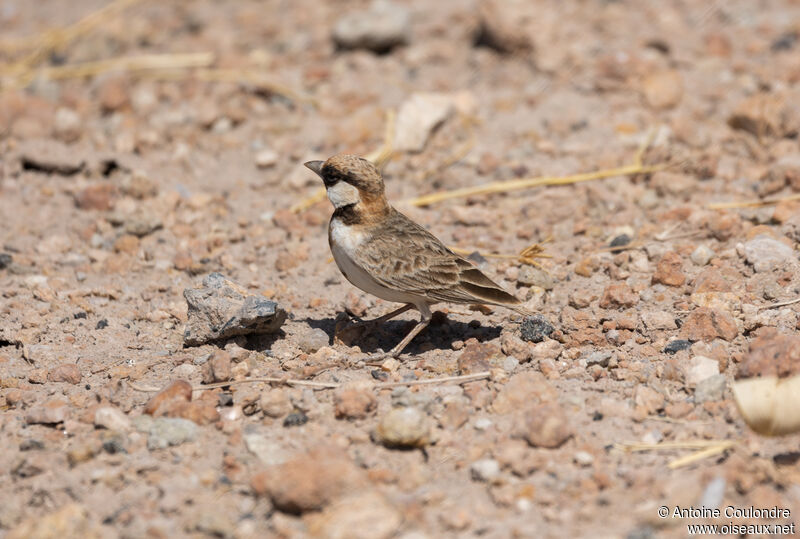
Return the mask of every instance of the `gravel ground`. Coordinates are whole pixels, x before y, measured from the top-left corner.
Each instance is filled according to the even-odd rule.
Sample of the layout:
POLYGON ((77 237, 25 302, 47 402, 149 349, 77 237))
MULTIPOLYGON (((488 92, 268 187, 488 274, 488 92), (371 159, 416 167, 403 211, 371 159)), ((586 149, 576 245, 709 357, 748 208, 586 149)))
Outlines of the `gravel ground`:
POLYGON ((740 362, 769 348, 773 361, 789 360, 800 304, 778 305, 800 296, 800 201, 787 198, 800 192, 800 4, 791 0, 697 3, 678 1, 339 1, 136 1, 75 38, 32 60, 32 79, 12 65, 32 49, 24 38, 71 24, 106 5, 100 0, 0 2, 0 267, 0 537, 505 537, 684 537, 687 524, 764 524, 793 522, 800 509, 797 437, 763 438, 747 430, 729 392, 740 362), (472 260, 540 316, 524 319, 508 310, 446 305, 399 359, 370 365, 369 355, 392 347, 416 320, 412 311, 365 337, 347 330, 350 319, 375 317, 395 307, 351 287, 331 261, 326 239, 331 205, 322 199, 295 213, 290 208, 320 188, 302 162, 344 152, 369 155, 384 145, 387 111, 394 111, 393 156, 384 169, 389 200, 452 246, 473 253, 472 260), (404 201, 431 192, 537 176, 561 176, 634 164, 639 147, 647 172, 413 206, 404 201), (61 66, 125 56, 213 52, 211 68, 165 72, 106 69, 87 77, 68 76, 61 66), (197 326, 186 300, 215 294, 213 307, 237 312, 234 334, 197 326), (734 441, 728 449, 675 468, 669 464, 695 450, 655 448, 654 443, 734 441), (489 253, 514 254, 536 243, 546 248, 543 269, 489 253), (725 516, 726 506, 788 509, 790 517, 725 516), (704 506, 723 509, 720 517, 673 517, 673 509, 704 506), (787 199, 776 204, 719 210, 709 204, 757 199, 787 199), (415 381, 471 374, 472 381, 414 385, 415 381), (241 336, 252 317, 259 317, 263 334, 241 336), (292 379, 305 383, 241 382, 253 378, 292 379))

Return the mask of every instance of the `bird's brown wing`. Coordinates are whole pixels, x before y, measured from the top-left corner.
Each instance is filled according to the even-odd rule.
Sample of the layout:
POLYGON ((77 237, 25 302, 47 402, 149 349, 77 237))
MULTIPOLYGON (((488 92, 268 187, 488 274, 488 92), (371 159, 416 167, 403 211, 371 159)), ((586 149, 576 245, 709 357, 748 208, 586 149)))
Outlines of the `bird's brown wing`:
POLYGON ((512 306, 521 302, 504 290, 469 262, 452 252, 435 236, 397 211, 392 211, 390 217, 381 223, 368 242, 359 249, 355 261, 383 285, 394 290, 416 293, 436 301, 460 303, 485 303, 512 306), (386 257, 384 253, 391 253, 392 257, 386 257))

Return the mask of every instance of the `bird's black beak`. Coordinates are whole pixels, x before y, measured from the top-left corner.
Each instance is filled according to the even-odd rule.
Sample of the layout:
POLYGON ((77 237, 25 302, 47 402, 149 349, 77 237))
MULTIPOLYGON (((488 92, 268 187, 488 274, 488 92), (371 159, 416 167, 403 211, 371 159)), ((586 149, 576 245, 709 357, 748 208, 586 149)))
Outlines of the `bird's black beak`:
POLYGON ((304 165, 318 175, 321 176, 321 171, 325 161, 316 160, 314 161, 307 161, 304 165))

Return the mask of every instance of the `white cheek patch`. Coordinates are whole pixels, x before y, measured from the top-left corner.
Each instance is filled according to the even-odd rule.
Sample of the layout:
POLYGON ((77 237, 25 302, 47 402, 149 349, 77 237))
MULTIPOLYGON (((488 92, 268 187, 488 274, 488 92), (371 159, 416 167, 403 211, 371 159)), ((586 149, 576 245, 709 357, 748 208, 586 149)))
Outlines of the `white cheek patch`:
POLYGON ((360 197, 358 189, 344 181, 340 181, 332 186, 327 188, 327 196, 335 208, 339 208, 360 202, 360 197))

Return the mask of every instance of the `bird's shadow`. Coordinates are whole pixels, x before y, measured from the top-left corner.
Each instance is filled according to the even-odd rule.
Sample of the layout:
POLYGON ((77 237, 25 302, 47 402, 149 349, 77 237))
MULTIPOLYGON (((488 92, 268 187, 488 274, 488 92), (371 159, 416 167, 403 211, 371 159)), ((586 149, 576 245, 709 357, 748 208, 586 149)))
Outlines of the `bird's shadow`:
MULTIPOLYGON (((492 340, 500 336, 503 327, 498 326, 483 326, 435 316, 432 322, 417 336, 408 345, 403 352, 413 354, 421 352, 420 348, 423 343, 430 343, 434 349, 451 350, 453 342, 460 340, 465 341, 473 337, 480 342, 492 340)), ((399 343, 416 324, 419 318, 408 320, 390 320, 376 326, 373 330, 352 343, 360 348, 364 353, 373 353, 381 349, 386 352, 399 343)), ((335 334, 336 319, 332 318, 315 319, 310 318, 296 320, 307 323, 312 328, 321 329, 327 333, 332 344, 335 334)), ((349 321, 347 325, 355 325, 358 321, 349 321)))

